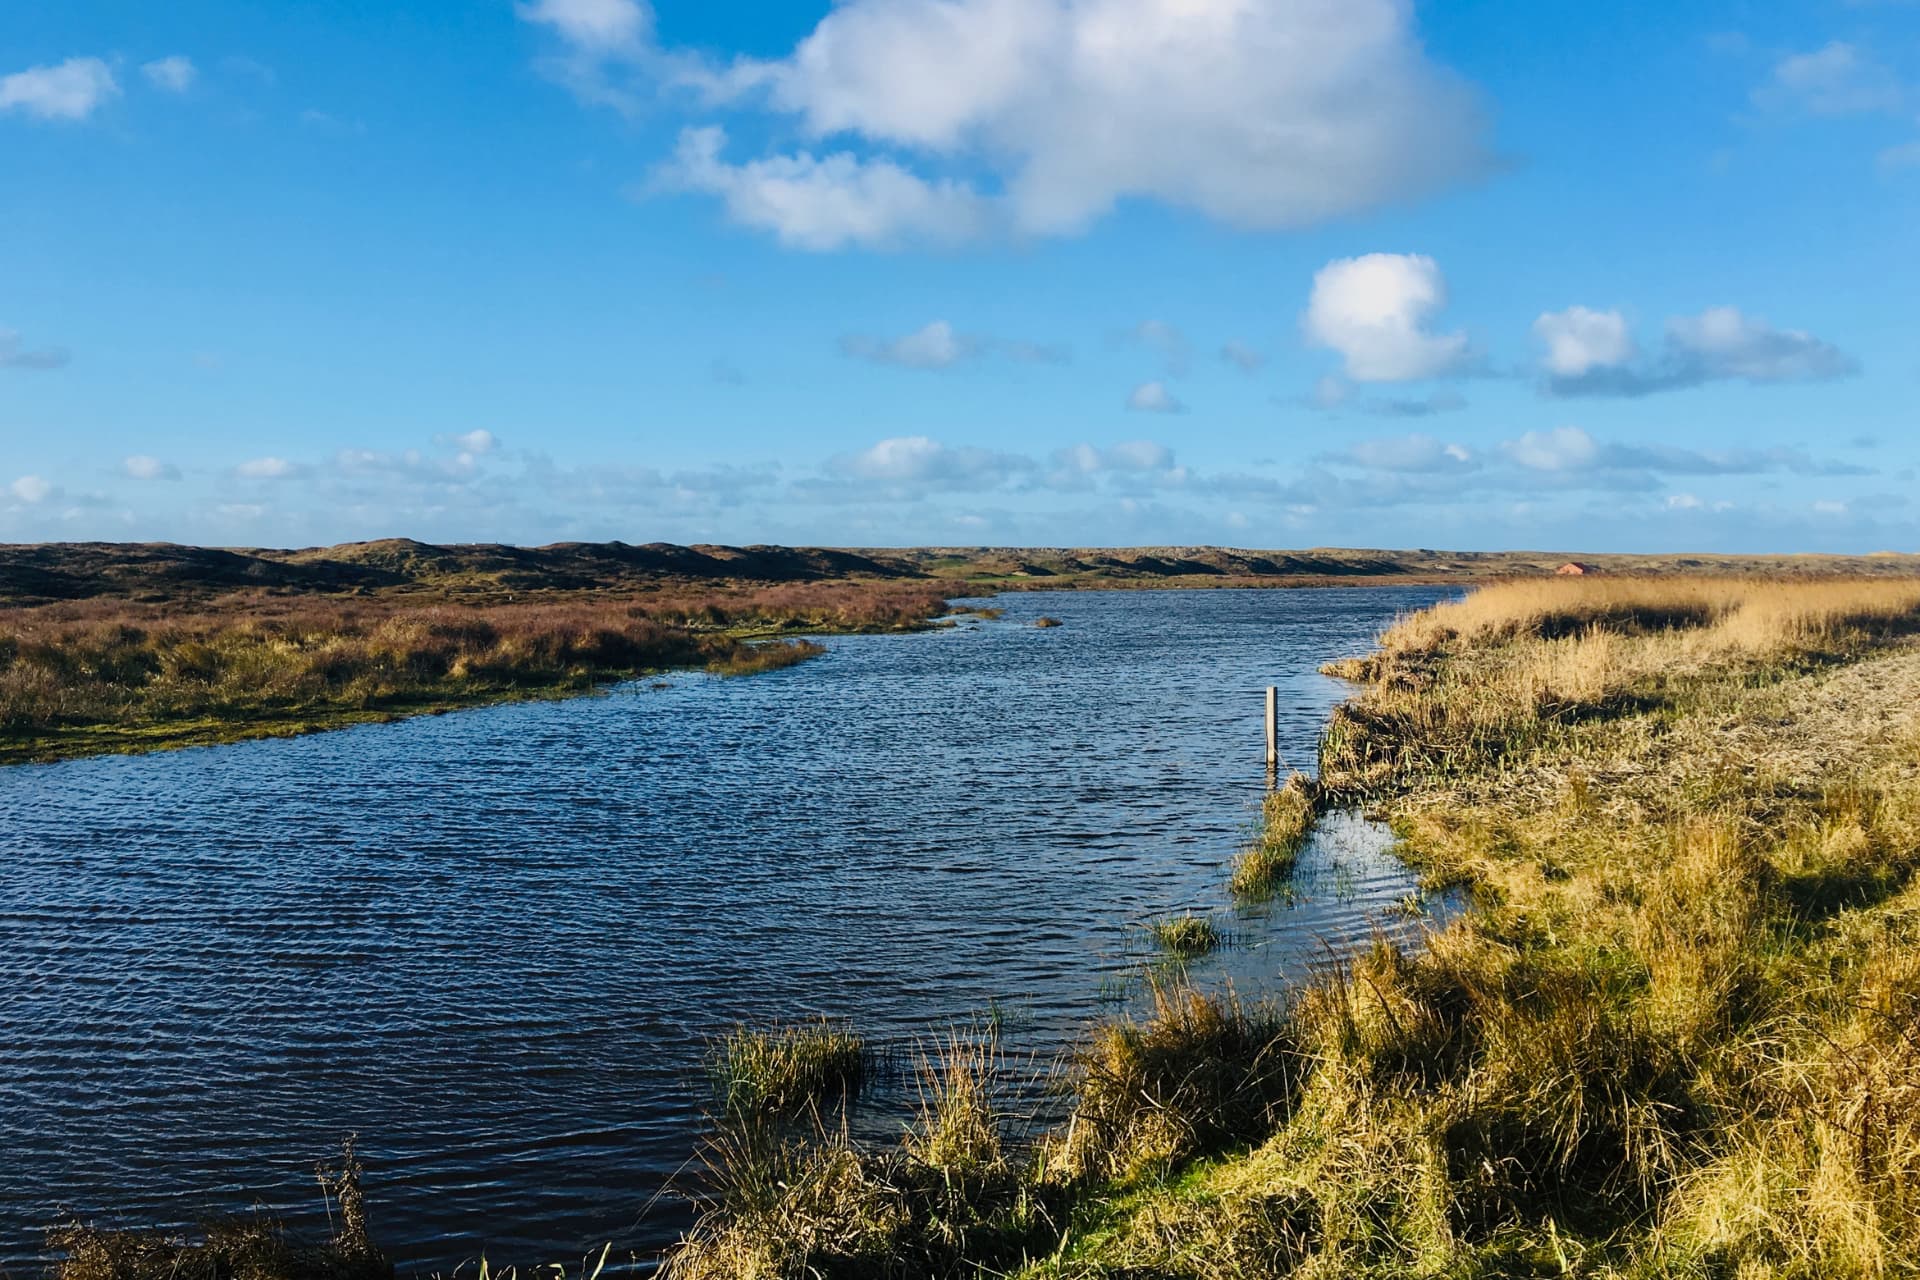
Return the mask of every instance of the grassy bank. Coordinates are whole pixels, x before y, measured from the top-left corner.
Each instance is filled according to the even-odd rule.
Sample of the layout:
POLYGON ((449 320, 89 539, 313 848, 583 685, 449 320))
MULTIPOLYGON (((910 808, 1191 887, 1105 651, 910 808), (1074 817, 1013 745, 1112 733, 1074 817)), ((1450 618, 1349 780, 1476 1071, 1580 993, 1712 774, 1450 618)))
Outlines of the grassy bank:
POLYGON ((671 668, 704 667, 723 674, 749 674, 792 664, 823 652, 817 645, 780 638, 805 633, 912 629, 943 609, 935 588, 823 584, 547 604, 415 606, 390 600, 243 597, 204 606, 144 605, 97 601, 0 612, 0 764, 278 736, 503 701, 575 695, 609 682, 671 668))
MULTIPOLYGON (((1402 621, 1373 656, 1341 668, 1360 687, 1327 729, 1318 787, 1275 804, 1273 846, 1284 853, 1298 837, 1302 805, 1366 804, 1393 821, 1430 883, 1465 887, 1471 907, 1415 951, 1379 943, 1280 1005, 1259 1008, 1167 989, 1150 1018, 1103 1028, 1080 1058, 1072 1121, 1017 1162, 1023 1195, 1000 1188, 988 1205, 1041 1209, 1042 1231, 983 1230, 958 1257, 895 1238, 887 1251, 829 1196, 809 1204, 811 1230, 737 1275, 1125 1277, 1878 1277, 1912 1273, 1920 1239, 1920 709, 1920 586, 1913 583, 1580 580, 1499 586, 1402 621)), ((885 1202, 926 1171, 887 1177, 900 1157, 840 1148, 810 1157, 859 1171, 860 1204, 885 1202)), ((723 1198, 701 1226, 701 1241, 766 1239, 777 1213, 744 1218, 723 1198)))

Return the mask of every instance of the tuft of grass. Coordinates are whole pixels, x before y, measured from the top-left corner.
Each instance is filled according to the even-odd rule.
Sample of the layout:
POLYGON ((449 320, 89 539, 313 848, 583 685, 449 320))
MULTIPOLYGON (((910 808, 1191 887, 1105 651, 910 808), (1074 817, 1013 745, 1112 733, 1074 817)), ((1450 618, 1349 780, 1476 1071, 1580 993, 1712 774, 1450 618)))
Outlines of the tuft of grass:
POLYGON ((810 641, 795 641, 741 645, 709 661, 707 670, 725 676, 752 675, 794 666, 827 653, 826 647, 810 641))
POLYGON ((76 1222, 50 1231, 47 1246, 56 1257, 50 1273, 54 1280, 392 1280, 395 1268, 370 1238, 365 1203, 362 1168, 349 1139, 337 1166, 316 1171, 339 1227, 334 1236, 321 1242, 302 1239, 269 1214, 206 1223, 198 1239, 161 1231, 103 1230, 76 1222))
POLYGON ((1304 1067, 1286 1010, 1203 993, 1183 984, 1154 983, 1154 1012, 1144 1020, 1117 1022, 1101 1027, 1079 1059, 1080 1075, 1070 1124, 1050 1145, 1047 1162, 1054 1173, 1080 1183, 1114 1180, 1124 1183, 1167 1173, 1181 1162, 1262 1135, 1284 1113, 1304 1067))
POLYGON ((1060 620, 1049 616, 1043 616, 1036 619, 1032 625, 1036 628, 1044 629, 1060 627, 1065 624, 1060 620))
POLYGON ((1254 842, 1241 852, 1233 865, 1229 888, 1236 897, 1254 900, 1270 898, 1290 881, 1301 850, 1310 835, 1317 812, 1318 788, 1310 777, 1294 771, 1283 786, 1269 793, 1264 801, 1260 830, 1254 842))
POLYGON ((1208 917, 1188 913, 1182 915, 1151 921, 1145 927, 1149 935, 1160 950, 1170 956, 1181 959, 1190 959, 1204 956, 1218 949, 1223 940, 1219 930, 1208 917))
POLYGON ((823 1020, 767 1029, 739 1027, 717 1042, 709 1055, 709 1071, 721 1113, 732 1118, 774 1118, 793 1115, 824 1100, 852 1097, 866 1080, 873 1063, 872 1051, 863 1038, 847 1027, 823 1020))
POLYGON ((898 1277, 1003 1274, 1058 1241, 1060 1225, 1058 1192, 1034 1179, 1008 1150, 1003 1116, 997 1104, 999 1060, 992 1043, 956 1036, 917 1064, 922 1098, 918 1116, 898 1147, 875 1152, 853 1142, 844 1127, 798 1140, 780 1136, 764 1126, 735 1126, 714 1142, 707 1163, 713 1189, 694 1228, 669 1252, 660 1273, 667 1280, 785 1280, 789 1277, 898 1277))

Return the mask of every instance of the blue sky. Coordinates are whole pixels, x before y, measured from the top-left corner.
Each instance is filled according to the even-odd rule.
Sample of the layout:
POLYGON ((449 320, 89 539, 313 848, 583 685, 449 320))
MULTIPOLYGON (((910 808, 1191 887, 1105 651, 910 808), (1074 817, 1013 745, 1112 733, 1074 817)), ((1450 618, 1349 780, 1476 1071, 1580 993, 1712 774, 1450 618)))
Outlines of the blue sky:
POLYGON ((1620 550, 1919 550, 1920 4, 1896 0, 1544 5, 1498 0, 844 0, 839 5, 612 0, 427 0, 410 4, 76 1, 9 10, 0 36, 0 538, 298 545, 397 535, 440 541, 599 539, 895 545, 1204 543, 1620 550))

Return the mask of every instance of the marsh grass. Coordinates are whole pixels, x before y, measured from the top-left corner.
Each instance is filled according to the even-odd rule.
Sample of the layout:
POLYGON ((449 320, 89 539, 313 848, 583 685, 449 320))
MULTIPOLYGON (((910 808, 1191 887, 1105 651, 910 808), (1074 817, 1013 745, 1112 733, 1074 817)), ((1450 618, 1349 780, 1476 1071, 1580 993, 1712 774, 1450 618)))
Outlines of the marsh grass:
POLYGON ((97 1229, 77 1222, 51 1230, 47 1244, 58 1260, 51 1269, 52 1280, 392 1280, 394 1269, 369 1236, 361 1165, 349 1141, 337 1166, 316 1171, 337 1230, 331 1239, 308 1241, 268 1214, 218 1220, 205 1224, 197 1237, 158 1231, 97 1229))
POLYGON ((1059 1237, 1058 1197, 1008 1147, 1005 1117, 998 1107, 1000 1059, 994 1042, 956 1035, 920 1056, 915 1069, 921 1094, 918 1113, 897 1147, 874 1151, 852 1141, 844 1124, 797 1138, 763 1124, 725 1126, 707 1154, 711 1190, 698 1223, 667 1256, 661 1274, 669 1280, 786 1280, 790 1277, 918 1277, 975 1275, 1016 1266, 1059 1237))
POLYGON ((1223 944, 1224 938, 1210 918, 1189 913, 1150 921, 1143 927, 1156 947, 1167 956, 1181 960, 1194 959, 1210 954, 1223 944))
POLYGON ((794 666, 827 653, 826 647, 810 641, 801 640, 789 642, 760 643, 740 646, 708 662, 708 669, 716 674, 728 676, 752 675, 794 666))
POLYGON ((13 610, 0 617, 0 763, 292 733, 503 700, 566 696, 663 669, 704 666, 730 674, 775 669, 818 654, 810 643, 760 644, 754 640, 793 632, 896 630, 924 625, 944 604, 936 591, 842 585, 686 596, 480 606, 257 596, 204 606, 143 606, 101 601, 13 610))
POLYGON ((1048 616, 1043 616, 1036 619, 1032 625, 1036 628, 1043 629, 1056 628, 1065 625, 1061 620, 1048 616))
POLYGON ((1263 802, 1261 821, 1255 839, 1234 859, 1229 884, 1230 891, 1238 898, 1255 901, 1271 899, 1287 887, 1296 869, 1299 855, 1311 834, 1319 800, 1319 789, 1309 776, 1295 771, 1280 788, 1270 791, 1263 802))
POLYGON ((824 1103, 852 1098, 868 1080, 879 1057, 863 1038, 848 1027, 824 1020, 770 1028, 739 1027, 715 1043, 709 1053, 709 1071, 718 1107, 724 1116, 748 1120, 791 1116, 824 1103))

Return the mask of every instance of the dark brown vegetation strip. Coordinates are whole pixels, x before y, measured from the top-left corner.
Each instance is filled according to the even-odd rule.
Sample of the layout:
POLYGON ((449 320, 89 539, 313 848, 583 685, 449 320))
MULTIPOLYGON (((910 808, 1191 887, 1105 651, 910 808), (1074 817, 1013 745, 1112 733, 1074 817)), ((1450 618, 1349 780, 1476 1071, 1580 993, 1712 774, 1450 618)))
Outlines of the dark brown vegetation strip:
POLYGON ((249 597, 196 608, 92 601, 0 612, 0 763, 293 732, 516 698, 559 696, 660 669, 703 665, 730 675, 770 670, 817 655, 819 645, 768 641, 796 633, 892 630, 918 628, 945 606, 940 589, 929 585, 801 584, 770 588, 536 604, 419 606, 391 600, 249 597))

